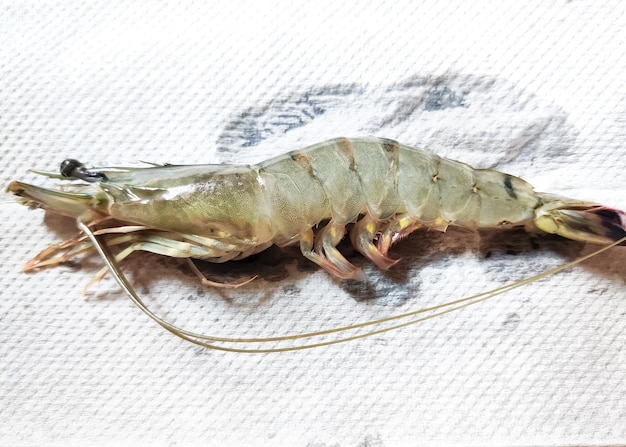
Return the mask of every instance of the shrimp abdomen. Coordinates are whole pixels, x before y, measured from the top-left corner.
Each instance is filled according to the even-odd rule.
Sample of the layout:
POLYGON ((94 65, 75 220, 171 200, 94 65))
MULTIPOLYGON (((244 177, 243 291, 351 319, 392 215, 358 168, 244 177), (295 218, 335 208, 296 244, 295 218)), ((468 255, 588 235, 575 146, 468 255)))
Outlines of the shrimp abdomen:
POLYGON ((371 137, 353 139, 337 138, 261 163, 258 168, 267 185, 273 185, 268 193, 269 206, 274 214, 271 220, 281 227, 281 231, 293 234, 300 229, 295 226, 310 226, 328 218, 341 225, 356 221, 360 215, 368 215, 376 220, 383 221, 403 213, 427 226, 443 228, 450 224, 472 228, 489 228, 506 224, 519 225, 531 220, 539 201, 532 187, 517 177, 491 170, 476 170, 466 164, 440 157, 426 150, 402 145, 392 140, 371 137))

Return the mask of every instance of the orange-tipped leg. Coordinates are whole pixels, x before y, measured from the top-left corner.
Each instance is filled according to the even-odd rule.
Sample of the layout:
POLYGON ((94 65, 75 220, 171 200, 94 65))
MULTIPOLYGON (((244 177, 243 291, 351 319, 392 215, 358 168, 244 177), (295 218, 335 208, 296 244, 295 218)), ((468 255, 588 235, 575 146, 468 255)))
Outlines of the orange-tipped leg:
POLYGON ((379 237, 377 244, 377 248, 383 256, 387 257, 390 249, 393 244, 405 237, 422 226, 422 223, 407 215, 405 215, 392 220, 383 228, 382 233, 379 237))
POLYGON ((345 232, 345 227, 331 222, 323 228, 317 236, 315 236, 312 229, 308 229, 302 232, 300 243, 301 253, 308 259, 312 261, 333 275, 343 279, 365 280, 365 278, 362 270, 353 265, 342 256, 336 248, 336 246, 342 238, 345 232))
POLYGON ((394 259, 390 258, 381 252, 372 242, 375 237, 379 226, 379 222, 369 215, 365 215, 352 229, 350 235, 353 246, 361 253, 377 265, 381 269, 385 271, 400 261, 399 259, 394 259))
POLYGON ((39 268, 56 266, 64 263, 68 261, 79 254, 93 250, 91 242, 87 240, 85 236, 80 236, 55 244, 43 250, 36 256, 25 263, 22 268, 25 273, 39 268))

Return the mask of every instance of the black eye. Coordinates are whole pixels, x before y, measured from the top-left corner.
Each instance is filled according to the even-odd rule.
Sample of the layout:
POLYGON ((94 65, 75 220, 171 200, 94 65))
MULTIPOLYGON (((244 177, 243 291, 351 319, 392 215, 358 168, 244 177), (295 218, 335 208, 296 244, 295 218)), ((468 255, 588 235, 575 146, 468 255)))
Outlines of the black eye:
POLYGON ((75 159, 64 159, 60 166, 60 172, 62 176, 67 177, 79 177, 79 173, 85 170, 84 165, 79 161, 75 159))
POLYGON ((72 178, 77 178, 87 182, 95 182, 108 180, 104 173, 95 171, 89 170, 79 161, 75 159, 65 159, 60 166, 60 172, 63 177, 72 178))

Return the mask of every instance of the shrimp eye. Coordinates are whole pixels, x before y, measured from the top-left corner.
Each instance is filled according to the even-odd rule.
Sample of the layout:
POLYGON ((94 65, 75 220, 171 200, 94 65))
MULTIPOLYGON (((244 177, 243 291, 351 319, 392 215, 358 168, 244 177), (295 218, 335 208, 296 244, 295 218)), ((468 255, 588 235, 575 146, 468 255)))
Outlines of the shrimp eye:
POLYGON ((63 177, 72 178, 77 178, 87 182, 107 181, 107 177, 104 173, 95 171, 89 170, 79 161, 75 159, 65 159, 60 166, 60 172, 63 177))
POLYGON ((84 165, 79 161, 75 159, 64 159, 60 166, 60 172, 63 177, 78 177, 77 175, 80 171, 85 169, 84 165))

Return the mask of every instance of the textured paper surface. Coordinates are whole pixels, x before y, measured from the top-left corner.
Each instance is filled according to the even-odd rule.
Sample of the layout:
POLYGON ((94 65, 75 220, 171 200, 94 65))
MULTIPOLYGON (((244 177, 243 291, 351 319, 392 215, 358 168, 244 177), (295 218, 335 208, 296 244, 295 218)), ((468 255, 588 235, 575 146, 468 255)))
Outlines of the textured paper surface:
MULTIPOLYGON (((625 7, 623 2, 371 2, 282 2, 63 2, 5 1, 0 3, 0 149, 2 186, 15 179, 39 181, 27 168, 55 170, 62 158, 73 157, 94 165, 141 160, 176 163, 254 162, 336 136, 376 135, 427 148, 479 167, 500 169, 525 178, 539 189, 626 208, 626 105, 625 7)), ((0 445, 296 445, 300 446, 483 445, 601 445, 626 443, 626 252, 620 248, 566 272, 473 307, 405 329, 338 346, 284 354, 246 355, 202 350, 165 332, 132 305, 109 277, 91 288, 86 300, 80 290, 103 265, 97 257, 33 274, 20 273, 20 265, 45 247, 75 233, 74 222, 7 203, 8 194, 2 202, 0 318, 0 445)), ((357 257, 350 258, 366 269, 368 284, 343 284, 289 252, 282 256, 274 251, 249 264, 201 267, 216 278, 240 279, 254 271, 261 275, 250 287, 228 292, 202 288, 181 263, 151 255, 135 255, 126 266, 136 288, 156 312, 183 326, 227 336, 277 335, 354 323, 449 301, 529 276, 589 252, 591 247, 550 238, 532 239, 520 232, 504 237, 453 231, 446 235, 419 232, 396 248, 403 261, 386 276, 357 257)))

